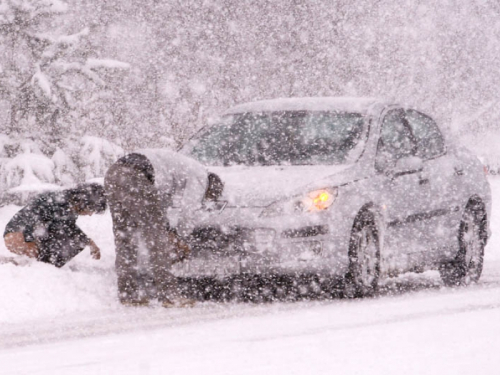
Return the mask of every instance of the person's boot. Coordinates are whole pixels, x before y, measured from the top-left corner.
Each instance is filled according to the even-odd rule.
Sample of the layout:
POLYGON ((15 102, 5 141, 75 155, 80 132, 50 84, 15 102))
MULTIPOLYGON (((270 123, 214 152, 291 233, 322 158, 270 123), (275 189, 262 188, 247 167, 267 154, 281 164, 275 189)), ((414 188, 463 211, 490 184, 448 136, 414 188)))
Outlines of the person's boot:
POLYGON ((122 305, 131 307, 135 307, 148 306, 150 302, 150 300, 147 296, 137 292, 138 291, 131 292, 128 290, 125 292, 119 293, 119 300, 122 305))
POLYGON ((141 298, 143 299, 121 299, 120 302, 123 306, 134 307, 140 307, 149 306, 150 301, 146 298, 141 298))
POLYGON ((149 306, 149 300, 148 296, 139 289, 138 283, 136 275, 125 274, 118 278, 118 295, 120 303, 125 306, 136 307, 145 306, 149 306))

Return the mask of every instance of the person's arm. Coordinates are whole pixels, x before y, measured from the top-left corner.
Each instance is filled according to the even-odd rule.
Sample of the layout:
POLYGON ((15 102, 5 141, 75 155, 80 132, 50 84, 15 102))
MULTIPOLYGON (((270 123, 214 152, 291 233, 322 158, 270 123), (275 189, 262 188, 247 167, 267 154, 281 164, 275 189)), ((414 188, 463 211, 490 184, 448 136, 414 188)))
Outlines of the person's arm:
POLYGON ((24 237, 24 241, 28 243, 34 243, 35 241, 34 233, 34 229, 32 225, 26 225, 24 228, 23 232, 22 232, 24 237))
POLYGON ((168 241, 173 244, 176 250, 176 258, 174 262, 175 263, 180 262, 186 259, 189 255, 191 251, 191 249, 189 245, 177 234, 175 230, 169 230, 167 233, 168 237, 168 241))
POLYGON ((208 185, 208 175, 204 167, 195 169, 193 168, 190 173, 186 178, 186 182, 182 196, 182 204, 178 224, 176 228, 179 235, 184 238, 188 238, 194 228, 193 219, 194 215, 196 215, 196 211, 202 208, 203 201, 208 185))
POLYGON ((70 227, 71 229, 68 235, 73 237, 75 241, 79 242, 84 246, 90 246, 90 253, 93 259, 99 260, 101 256, 100 248, 96 244, 93 240, 86 235, 75 223, 71 223, 70 227))
POLYGON ((90 248, 90 253, 93 259, 98 260, 101 258, 101 253, 99 248, 91 238, 88 244, 88 245, 90 248))

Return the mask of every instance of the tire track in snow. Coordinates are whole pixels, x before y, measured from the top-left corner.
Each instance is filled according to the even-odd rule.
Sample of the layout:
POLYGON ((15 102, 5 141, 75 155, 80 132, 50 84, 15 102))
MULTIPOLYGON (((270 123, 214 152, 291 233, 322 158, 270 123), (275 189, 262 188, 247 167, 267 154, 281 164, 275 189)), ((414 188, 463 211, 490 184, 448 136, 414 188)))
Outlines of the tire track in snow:
MULTIPOLYGON (((186 309, 165 309, 161 307, 131 308, 124 308, 118 311, 96 312, 89 315, 84 319, 80 317, 64 317, 59 320, 55 317, 49 322, 31 322, 26 324, 0 325, 0 350, 9 348, 39 344, 45 344, 59 341, 100 336, 106 335, 177 327, 194 323, 201 324, 219 320, 251 316, 257 316, 279 311, 294 310, 299 310, 310 305, 305 306, 301 303, 295 304, 270 304, 264 305, 227 303, 223 304, 203 303, 202 306, 186 309)), ((321 304, 321 301, 314 304, 321 304)))
MULTIPOLYGON (((468 288, 433 290, 426 290, 394 296, 388 295, 370 299, 356 300, 331 300, 285 303, 256 304, 246 303, 203 303, 191 309, 165 309, 160 307, 136 308, 122 308, 118 310, 99 311, 85 316, 68 316, 41 322, 35 321, 23 324, 7 325, 0 325, 0 350, 29 345, 40 345, 62 341, 134 332, 173 328, 193 324, 201 324, 230 319, 242 319, 274 314, 293 314, 316 309, 330 309, 337 316, 335 324, 320 322, 317 328, 293 334, 289 336, 313 335, 325 331, 347 330, 380 325, 393 324, 413 320, 492 309, 500 309, 500 286, 497 282, 476 285, 468 288), (376 316, 370 312, 378 308, 376 316)), ((256 337, 254 341, 264 341, 276 339, 272 337, 256 337)))

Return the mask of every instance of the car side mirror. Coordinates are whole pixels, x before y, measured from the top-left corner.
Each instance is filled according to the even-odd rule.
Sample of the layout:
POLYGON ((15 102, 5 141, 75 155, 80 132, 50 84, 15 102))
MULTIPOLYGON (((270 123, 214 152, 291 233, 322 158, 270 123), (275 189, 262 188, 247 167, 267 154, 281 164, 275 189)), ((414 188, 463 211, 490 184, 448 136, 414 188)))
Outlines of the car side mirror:
POLYGON ((423 161, 421 158, 414 156, 407 157, 403 157, 399 159, 396 163, 395 167, 391 170, 389 174, 394 178, 404 175, 409 174, 415 173, 419 172, 423 170, 423 161))

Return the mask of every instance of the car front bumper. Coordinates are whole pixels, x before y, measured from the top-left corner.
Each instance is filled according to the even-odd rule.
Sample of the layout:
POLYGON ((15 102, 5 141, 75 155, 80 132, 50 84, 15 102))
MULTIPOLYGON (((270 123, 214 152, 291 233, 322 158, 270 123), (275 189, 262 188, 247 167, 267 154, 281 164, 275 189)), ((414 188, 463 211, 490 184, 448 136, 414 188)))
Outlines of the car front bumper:
POLYGON ((342 237, 333 235, 331 227, 324 225, 303 225, 287 226, 279 225, 263 227, 262 225, 254 227, 246 226, 222 226, 212 225, 198 227, 194 232, 190 242, 192 253, 184 262, 174 265, 173 272, 178 277, 214 277, 223 278, 243 274, 270 275, 296 275, 301 274, 342 275, 346 273, 348 264, 347 245, 342 237))

